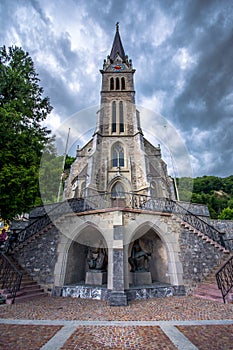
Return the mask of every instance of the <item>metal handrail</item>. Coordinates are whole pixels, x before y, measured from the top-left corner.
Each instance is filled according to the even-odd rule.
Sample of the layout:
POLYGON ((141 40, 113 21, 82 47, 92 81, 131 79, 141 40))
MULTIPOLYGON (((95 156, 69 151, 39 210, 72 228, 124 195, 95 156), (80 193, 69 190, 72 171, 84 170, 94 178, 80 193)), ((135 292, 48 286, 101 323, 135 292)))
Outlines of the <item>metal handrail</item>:
POLYGON ((179 208, 178 211, 176 208, 175 213, 175 214, 183 220, 202 233, 225 248, 231 250, 230 248, 231 247, 226 245, 226 243, 223 238, 224 233, 223 233, 219 231, 214 227, 199 217, 188 210, 182 207, 179 203, 175 202, 175 206, 179 208))
POLYGON ((17 292, 20 288, 22 278, 22 274, 14 265, 4 253, 0 253, 0 287, 3 292, 3 294, 6 293, 10 293, 12 301, 12 303, 14 303, 15 297, 17 292))
MULTIPOLYGON (((44 228, 65 214, 96 210, 118 208, 124 208, 154 211, 155 212, 169 213, 174 214, 216 242, 226 248, 226 245, 223 239, 223 234, 213 227, 178 202, 165 198, 155 198, 145 195, 122 192, 114 194, 115 193, 108 193, 104 192, 99 194, 82 198, 73 198, 62 202, 56 205, 52 209, 48 210, 46 214, 33 222, 19 232, 17 239, 14 243, 14 247, 15 247, 22 243, 30 237, 39 232, 44 228)), ((191 210, 192 208, 192 204, 190 204, 191 210)))
POLYGON ((226 297, 233 287, 233 256, 231 256, 231 258, 219 269, 215 275, 217 282, 218 287, 221 291, 224 303, 226 303, 226 297))
POLYGON ((73 212, 77 212, 91 209, 87 205, 84 209, 84 200, 75 198, 70 200, 59 203, 54 207, 46 212, 43 216, 35 220, 31 223, 25 228, 19 231, 16 238, 14 238, 13 242, 9 244, 9 251, 13 252, 12 251, 18 246, 31 237, 35 234, 43 230, 44 228, 53 223, 53 220, 55 220, 61 216, 68 213, 73 212))

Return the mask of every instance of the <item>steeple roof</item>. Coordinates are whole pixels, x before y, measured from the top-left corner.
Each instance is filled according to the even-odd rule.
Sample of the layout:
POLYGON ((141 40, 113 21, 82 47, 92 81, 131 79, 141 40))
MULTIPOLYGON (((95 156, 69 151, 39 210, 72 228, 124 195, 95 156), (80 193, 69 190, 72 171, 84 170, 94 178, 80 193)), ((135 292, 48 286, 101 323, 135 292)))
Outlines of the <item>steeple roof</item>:
POLYGON ((119 55, 122 59, 124 61, 126 56, 124 50, 121 40, 119 32, 119 22, 117 22, 116 25, 116 31, 112 47, 110 55, 110 59, 113 60, 115 59, 117 54, 119 54, 119 55))

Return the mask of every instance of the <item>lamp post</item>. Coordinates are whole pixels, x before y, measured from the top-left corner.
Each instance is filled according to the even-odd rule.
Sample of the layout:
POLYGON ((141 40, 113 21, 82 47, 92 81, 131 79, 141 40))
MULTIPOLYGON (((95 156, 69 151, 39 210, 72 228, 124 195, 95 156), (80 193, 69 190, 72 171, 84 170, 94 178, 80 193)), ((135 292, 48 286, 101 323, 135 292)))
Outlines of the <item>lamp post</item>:
MULTIPOLYGON (((171 151, 169 146, 167 142, 166 143, 167 149, 168 149, 171 160, 173 170, 174 178, 174 183, 176 195, 177 200, 180 201, 178 189, 177 184, 175 169, 174 163, 171 151)), ((165 131, 165 137, 167 141, 167 136, 166 129, 167 131, 166 125, 164 125, 165 131)))
POLYGON ((62 165, 62 172, 59 185, 59 189, 57 198, 57 202, 61 201, 60 200, 61 193, 62 187, 62 178, 64 170, 66 157, 67 153, 68 145, 69 136, 70 132, 70 128, 69 128, 67 137, 65 149, 62 165))

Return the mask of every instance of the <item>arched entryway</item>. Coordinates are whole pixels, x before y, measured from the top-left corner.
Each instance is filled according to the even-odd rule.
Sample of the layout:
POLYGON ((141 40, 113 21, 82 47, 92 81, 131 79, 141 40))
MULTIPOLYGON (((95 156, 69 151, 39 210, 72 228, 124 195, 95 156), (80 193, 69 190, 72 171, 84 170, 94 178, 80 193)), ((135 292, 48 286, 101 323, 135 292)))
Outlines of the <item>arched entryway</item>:
MULTIPOLYGON (((64 283, 66 285, 85 284, 87 280, 87 273, 92 272, 96 273, 96 277, 99 277, 98 273, 107 275, 108 265, 108 251, 106 242, 103 236, 99 230, 95 227, 89 225, 80 231, 70 243, 67 252, 67 257, 65 274, 64 283)), ((95 285, 97 280, 94 279, 87 282, 91 284, 95 285)), ((106 277, 104 282, 106 283, 106 277)), ((100 282, 97 283, 100 285, 100 282)))
MULTIPOLYGON (((128 248, 128 256, 129 282, 130 286, 134 284, 134 279, 132 278, 132 274, 138 274, 138 276, 142 276, 143 274, 150 273, 151 279, 150 283, 154 283, 158 282, 163 283, 170 283, 170 280, 168 271, 169 261, 166 246, 160 237, 153 228, 148 228, 146 232, 143 235, 138 232, 135 234, 128 248)), ((144 279, 145 284, 146 279, 144 279)))

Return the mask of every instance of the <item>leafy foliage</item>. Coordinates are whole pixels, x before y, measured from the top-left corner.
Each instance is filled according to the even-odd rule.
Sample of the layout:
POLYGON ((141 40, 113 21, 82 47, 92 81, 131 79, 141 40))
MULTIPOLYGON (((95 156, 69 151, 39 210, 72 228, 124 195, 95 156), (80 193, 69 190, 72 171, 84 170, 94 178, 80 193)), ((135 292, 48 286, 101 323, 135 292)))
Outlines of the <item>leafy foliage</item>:
POLYGON ((233 211, 233 175, 223 178, 212 176, 208 176, 198 177, 193 179, 189 178, 183 178, 179 179, 179 189, 180 199, 186 201, 191 197, 191 202, 196 203, 204 204, 208 206, 211 218, 227 219, 233 219, 231 211, 233 211), (193 182, 193 191, 187 190, 187 183, 193 182), (186 186, 182 186, 182 184, 186 184, 186 186))
POLYGON ((65 165, 64 162, 64 156, 58 156, 55 151, 51 152, 51 149, 45 148, 41 159, 40 170, 39 172, 40 176, 39 180, 40 184, 40 193, 43 204, 47 204, 54 203, 58 201, 62 200, 62 196, 64 185, 65 180, 69 175, 70 168, 72 163, 74 162, 75 158, 67 155, 65 159, 65 165))
POLYGON ((39 86, 39 78, 35 71, 33 62, 28 53, 17 47, 11 47, 7 50, 5 46, 0 48, 0 145, 1 149, 0 158, 0 186, 1 214, 4 219, 10 220, 16 215, 27 211, 37 201, 39 196, 38 175, 38 169, 43 148, 48 143, 50 131, 48 129, 41 126, 41 122, 45 119, 52 109, 48 98, 43 96, 43 88, 39 86))
POLYGON ((228 207, 226 208, 224 208, 218 218, 224 220, 233 220, 233 209, 232 209, 228 207))

